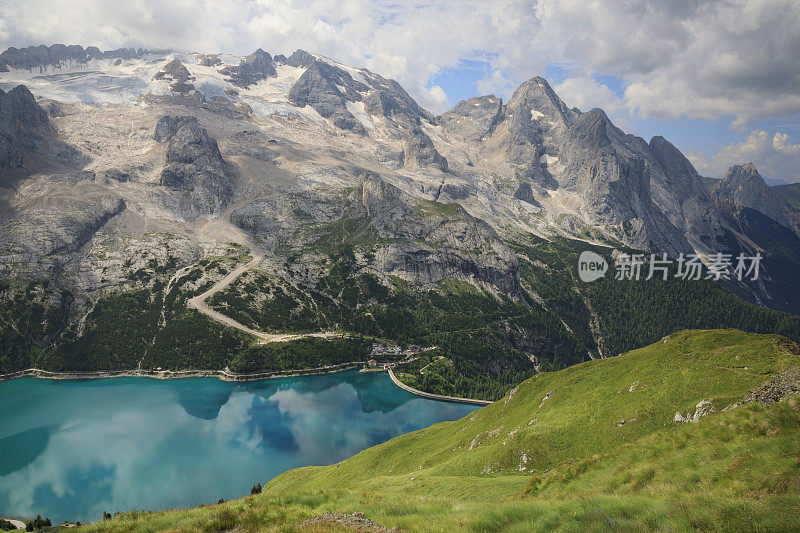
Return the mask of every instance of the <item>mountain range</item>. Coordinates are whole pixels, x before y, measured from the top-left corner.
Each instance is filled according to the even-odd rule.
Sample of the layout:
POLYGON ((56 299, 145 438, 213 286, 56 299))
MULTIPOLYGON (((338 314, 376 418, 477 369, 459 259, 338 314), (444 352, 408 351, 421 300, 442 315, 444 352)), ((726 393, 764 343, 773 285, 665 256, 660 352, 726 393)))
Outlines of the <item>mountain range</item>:
MULTIPOLYGON (((250 328, 271 333, 340 330, 403 343, 415 342, 439 345, 449 358, 466 360, 460 373, 512 383, 541 365, 558 367, 640 346, 671 327, 732 326, 794 335, 797 317, 773 311, 800 313, 796 269, 800 264, 800 213, 764 182, 752 164, 735 165, 711 191, 687 158, 663 136, 645 140, 618 129, 601 108, 585 111, 568 107, 541 76, 525 81, 507 101, 491 95, 469 98, 438 116, 426 111, 394 80, 305 51, 273 56, 260 48, 248 56, 125 49, 104 52, 92 47, 54 45, 5 50, 0 56, 0 290, 0 371, 8 372, 33 366, 55 370, 176 367, 229 368, 242 371, 275 370, 274 347, 252 346, 252 338, 198 314, 186 302, 222 282, 227 274, 250 260, 255 264, 207 299, 208 306, 250 328), (611 285, 583 286, 574 276, 580 247, 611 255, 613 249, 669 254, 764 254, 759 281, 698 281, 708 299, 690 313, 675 309, 657 325, 625 326, 597 311, 601 290, 607 302, 611 285)), ((686 298, 688 289, 667 282, 651 290, 667 307, 686 298)), ((619 306, 642 287, 620 284, 627 293, 616 300, 619 306)))

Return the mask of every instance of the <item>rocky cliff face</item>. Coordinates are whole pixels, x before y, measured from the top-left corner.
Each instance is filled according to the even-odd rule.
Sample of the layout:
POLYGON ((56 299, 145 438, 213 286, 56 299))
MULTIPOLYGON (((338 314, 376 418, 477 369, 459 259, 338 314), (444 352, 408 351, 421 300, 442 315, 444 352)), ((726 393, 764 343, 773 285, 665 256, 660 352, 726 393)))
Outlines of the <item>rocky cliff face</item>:
POLYGON ((741 165, 733 165, 726 173, 724 178, 714 189, 714 196, 720 199, 728 199, 739 205, 753 209, 762 213, 777 222, 791 229, 800 236, 800 213, 791 206, 763 180, 752 161, 741 165))
MULTIPOLYGON (((24 187, 0 190, 0 206, 10 231, 3 261, 12 274, 20 264, 79 257, 97 245, 98 235, 131 243, 145 242, 144 235, 162 232, 205 246, 232 241, 261 250, 275 275, 310 285, 322 270, 320 257, 337 247, 352 246, 360 256, 359 268, 386 281, 391 275, 429 287, 453 277, 517 299, 522 295, 516 258, 504 242, 532 233, 545 238, 556 235, 620 242, 639 249, 671 253, 725 251, 735 220, 720 213, 691 163, 663 137, 645 140, 621 131, 600 108, 585 112, 567 106, 542 77, 523 83, 507 103, 493 95, 470 98, 437 117, 422 108, 396 81, 301 50, 273 57, 263 49, 238 60, 219 54, 166 53, 141 59, 144 50, 121 53, 131 65, 97 64, 101 75, 140 91, 129 99, 96 101, 103 78, 81 77, 86 86, 64 85, 62 73, 71 71, 68 62, 106 56, 89 47, 5 52, 10 71, 0 75, 3 87, 25 78, 45 99, 73 90, 80 105, 49 100, 50 119, 25 87, 0 94, 0 161, 4 168, 19 167, 27 150, 39 150, 35 136, 46 127, 77 155, 23 174, 24 187), (20 67, 57 61, 63 71, 32 76, 20 67)), ((791 226, 791 213, 769 196, 761 185, 737 170, 720 190, 791 226)), ((95 279, 108 279, 77 259, 83 285, 99 286, 95 279)))
POLYGON ((154 137, 156 141, 167 143, 166 164, 161 173, 160 184, 167 189, 180 195, 182 211, 186 218, 211 217, 218 215, 226 206, 233 192, 233 187, 225 173, 226 165, 222 157, 216 140, 208 135, 207 131, 200 126, 196 118, 183 116, 179 117, 164 116, 160 119, 156 126, 154 137))
POLYGON ((97 47, 89 47, 85 49, 79 45, 71 45, 55 44, 50 46, 31 46, 19 49, 12 47, 0 53, 0 72, 7 72, 9 68, 30 70, 35 69, 42 70, 54 67, 60 67, 64 62, 67 66, 82 65, 92 60, 103 59, 130 59, 139 58, 149 52, 143 49, 123 48, 101 52, 97 47))
POLYGON ((267 78, 276 76, 275 64, 271 55, 260 48, 246 57, 236 66, 228 66, 220 69, 220 73, 226 76, 229 82, 239 87, 245 88, 267 78))
POLYGON ((602 227, 611 236, 641 249, 666 251, 675 254, 695 249, 710 250, 719 244, 721 226, 712 201, 703 186, 701 178, 682 154, 664 139, 656 137, 649 144, 642 139, 626 134, 614 126, 602 110, 597 109, 586 112, 568 108, 543 78, 533 78, 517 89, 506 107, 494 97, 475 98, 459 104, 442 116, 443 128, 450 136, 472 141, 479 148, 468 150, 468 165, 482 157, 493 157, 495 167, 516 178, 518 184, 511 191, 515 198, 537 207, 562 213, 566 202, 576 219, 589 226, 602 227))
MULTIPOLYGON (((420 107, 396 81, 384 78, 365 69, 353 72, 319 59, 315 58, 293 86, 288 94, 288 99, 295 105, 301 107, 310 106, 322 116, 330 120, 335 127, 364 136, 368 135, 367 128, 376 129, 375 120, 380 122, 382 132, 401 142, 402 148, 401 160, 404 164, 414 167, 432 167, 444 172, 448 170, 446 158, 439 153, 430 138, 422 128, 423 123, 436 124, 436 120, 431 114, 420 107)), ((285 63, 296 67, 308 64, 312 56, 305 51, 296 51, 285 63)))
POLYGON ((354 79, 350 73, 319 60, 315 60, 292 87, 288 95, 289 100, 294 104, 301 107, 310 106, 323 117, 330 119, 334 126, 362 135, 366 135, 366 130, 361 122, 355 118, 347 106, 347 102, 359 102, 363 100, 362 94, 370 89, 366 85, 354 79))
POLYGON ((442 127, 449 135, 461 139, 466 142, 473 142, 481 140, 492 133, 497 125, 503 118, 505 110, 502 99, 491 95, 478 97, 473 97, 460 102, 450 110, 440 116, 442 127))
POLYGON ((20 167, 23 163, 23 157, 26 151, 36 151, 37 143, 49 125, 47 113, 40 107, 29 90, 23 85, 18 85, 7 93, 0 90, 0 170, 6 170, 20 167))
POLYGON ((368 226, 378 245, 374 251, 378 271, 431 285, 446 279, 457 279, 490 286, 515 298, 521 297, 517 260, 515 256, 486 223, 471 216, 458 204, 437 205, 431 202, 412 202, 393 186, 386 183, 374 174, 366 173, 361 176, 352 198, 357 204, 356 214, 368 217, 368 226))

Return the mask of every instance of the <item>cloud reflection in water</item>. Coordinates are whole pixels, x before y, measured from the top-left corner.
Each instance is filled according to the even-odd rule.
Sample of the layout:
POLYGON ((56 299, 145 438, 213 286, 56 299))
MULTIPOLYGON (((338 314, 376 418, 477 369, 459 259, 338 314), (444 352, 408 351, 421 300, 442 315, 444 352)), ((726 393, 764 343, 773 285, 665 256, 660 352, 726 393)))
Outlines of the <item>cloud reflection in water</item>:
POLYGON ((103 511, 184 507, 245 495, 256 481, 263 483, 288 469, 306 465, 335 463, 392 437, 442 421, 460 418, 475 409, 471 406, 433 401, 415 397, 393 385, 386 374, 343 373, 240 384, 226 383, 213 379, 159 380, 130 378, 90 381, 49 381, 26 378, 0 383, 0 396, 5 398, 0 407, 0 514, 27 516, 43 515, 55 520, 97 521, 103 511))

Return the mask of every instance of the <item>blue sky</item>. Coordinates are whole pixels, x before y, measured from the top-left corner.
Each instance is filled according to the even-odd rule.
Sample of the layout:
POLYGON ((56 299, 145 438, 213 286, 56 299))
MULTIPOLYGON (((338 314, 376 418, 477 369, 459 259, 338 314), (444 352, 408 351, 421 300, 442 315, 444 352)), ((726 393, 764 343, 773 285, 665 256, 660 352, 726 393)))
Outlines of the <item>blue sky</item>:
POLYGON ((466 97, 492 93, 507 99, 519 84, 535 75, 545 76, 568 105, 586 109, 602 107, 621 129, 648 138, 659 133, 677 145, 704 175, 720 177, 729 166, 752 159, 764 177, 800 181, 800 21, 800 0, 475 0, 183 0, 179 3, 148 0, 2 0, 0 7, 0 47, 61 43, 91 45, 106 49, 129 46, 244 55, 260 47, 276 55, 302 48, 397 79, 420 104, 437 114, 466 97))

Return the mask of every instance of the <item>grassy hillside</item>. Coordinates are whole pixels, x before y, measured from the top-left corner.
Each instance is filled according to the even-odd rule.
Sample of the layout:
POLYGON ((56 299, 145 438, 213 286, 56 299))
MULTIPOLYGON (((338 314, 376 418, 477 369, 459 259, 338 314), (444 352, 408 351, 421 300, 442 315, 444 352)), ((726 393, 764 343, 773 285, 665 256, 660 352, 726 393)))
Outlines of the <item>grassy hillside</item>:
POLYGON ((792 184, 774 186, 773 189, 779 194, 791 205, 800 211, 800 183, 794 183, 792 184))
POLYGON ((797 398, 765 407, 755 402, 724 411, 748 392, 788 368, 800 365, 800 347, 782 337, 727 330, 678 332, 650 346, 615 357, 583 363, 564 370, 540 374, 521 384, 503 399, 459 421, 443 423, 390 440, 333 466, 294 469, 271 481, 258 496, 185 511, 158 513, 127 513, 91 526, 90 531, 228 531, 293 531, 302 520, 326 511, 360 512, 384 526, 410 531, 590 531, 619 530, 791 531, 800 529, 800 402, 797 398), (700 401, 709 401, 715 412, 694 423, 674 423, 675 413, 693 414, 700 401))

